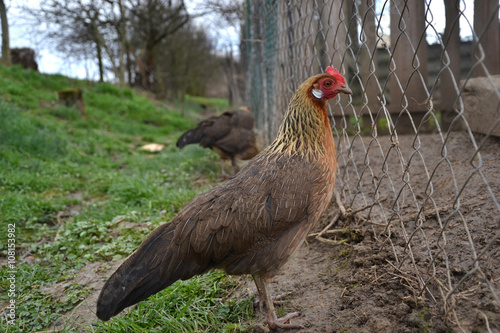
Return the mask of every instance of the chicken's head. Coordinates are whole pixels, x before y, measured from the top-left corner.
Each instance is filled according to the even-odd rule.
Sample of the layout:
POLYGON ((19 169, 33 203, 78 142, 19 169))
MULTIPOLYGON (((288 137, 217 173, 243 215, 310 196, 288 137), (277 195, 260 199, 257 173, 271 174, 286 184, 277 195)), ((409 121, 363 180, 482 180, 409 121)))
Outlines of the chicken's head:
POLYGON ((312 93, 315 98, 320 99, 330 99, 335 97, 338 93, 352 94, 351 89, 346 85, 344 77, 335 69, 329 66, 325 69, 326 74, 319 78, 313 85, 312 93))

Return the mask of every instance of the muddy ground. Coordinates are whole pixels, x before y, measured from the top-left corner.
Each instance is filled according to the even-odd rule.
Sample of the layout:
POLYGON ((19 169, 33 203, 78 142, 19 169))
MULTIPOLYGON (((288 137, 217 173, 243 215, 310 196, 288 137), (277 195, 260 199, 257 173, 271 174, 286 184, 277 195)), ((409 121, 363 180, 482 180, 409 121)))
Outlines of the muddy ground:
MULTIPOLYGON (((297 251, 276 277, 272 285, 274 294, 288 294, 283 303, 284 311, 298 311, 302 314, 292 321, 306 327, 293 332, 500 332, 500 308, 498 302, 500 286, 500 225, 498 200, 500 196, 500 140, 490 137, 481 149, 481 160, 472 159, 476 150, 468 133, 452 133, 443 150, 442 140, 438 134, 420 136, 420 142, 416 145, 414 136, 400 136, 396 144, 387 137, 380 137, 375 141, 365 138, 354 139, 352 153, 349 158, 348 147, 340 145, 339 172, 336 188, 347 211, 328 230, 348 229, 344 233, 323 234, 323 238, 337 241, 348 237, 346 244, 334 245, 319 241, 313 236, 297 251), (349 210, 362 207, 373 202, 376 194, 381 203, 349 216, 349 210), (410 161, 411 168, 402 167, 402 161, 410 161)), ((69 316, 78 322, 94 320, 95 301, 105 279, 120 263, 91 263, 77 276, 78 282, 94 287, 94 293, 69 316)), ((340 213, 339 206, 333 202, 313 232, 318 233, 340 213)), ((250 278, 245 278, 242 288, 233 297, 248 297, 257 292, 250 278)), ((268 332, 267 326, 255 325, 250 332, 268 332)), ((482 136, 474 136, 474 141, 481 142, 482 136)), ((256 316, 263 319, 265 314, 256 312, 256 316)))

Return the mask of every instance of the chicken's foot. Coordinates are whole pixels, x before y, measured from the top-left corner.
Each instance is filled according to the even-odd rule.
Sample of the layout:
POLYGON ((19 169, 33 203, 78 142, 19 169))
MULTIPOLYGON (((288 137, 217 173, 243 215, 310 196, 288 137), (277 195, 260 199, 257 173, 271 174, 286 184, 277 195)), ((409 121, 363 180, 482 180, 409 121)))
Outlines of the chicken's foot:
MULTIPOLYGON (((286 292, 272 297, 273 303, 276 304, 284 304, 285 300, 288 296, 292 295, 292 292, 286 292)), ((260 296, 259 298, 254 299, 253 303, 253 307, 255 308, 259 307, 258 308, 261 313, 263 310, 263 308, 264 300, 260 300, 260 296)))
POLYGON ((277 318, 277 317, 268 284, 265 279, 258 275, 252 275, 255 283, 258 290, 261 301, 266 303, 267 311, 265 323, 272 329, 280 328, 285 329, 290 329, 305 328, 301 325, 297 324, 285 324, 292 318, 300 315, 300 312, 292 312, 281 318, 277 318))

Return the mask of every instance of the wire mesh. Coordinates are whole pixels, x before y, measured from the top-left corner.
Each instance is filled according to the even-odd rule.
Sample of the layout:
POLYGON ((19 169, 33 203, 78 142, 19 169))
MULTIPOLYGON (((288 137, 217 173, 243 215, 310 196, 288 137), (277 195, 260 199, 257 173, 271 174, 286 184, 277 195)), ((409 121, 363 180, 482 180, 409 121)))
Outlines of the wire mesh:
MULTIPOLYGON (((387 261, 392 269, 387 278, 397 279, 406 286, 412 297, 425 298, 441 306, 444 316, 464 332, 469 330, 468 324, 476 317, 500 306, 500 227, 500 169, 497 165, 500 160, 500 50, 498 1, 433 1, 429 0, 297 1, 260 1, 246 1, 249 72, 249 103, 257 118, 257 126, 268 142, 274 137, 292 94, 302 81, 332 65, 341 71, 355 94, 331 100, 329 110, 337 146, 338 170, 336 188, 343 204, 353 210, 365 207, 351 223, 350 227, 373 231, 381 245, 393 253, 387 261), (462 303, 472 293, 478 298, 471 313, 462 303), (475 7, 474 19, 470 18, 471 7, 475 7), (470 30, 468 39, 459 35, 470 30)), ((488 316, 483 316, 489 331, 488 316)))

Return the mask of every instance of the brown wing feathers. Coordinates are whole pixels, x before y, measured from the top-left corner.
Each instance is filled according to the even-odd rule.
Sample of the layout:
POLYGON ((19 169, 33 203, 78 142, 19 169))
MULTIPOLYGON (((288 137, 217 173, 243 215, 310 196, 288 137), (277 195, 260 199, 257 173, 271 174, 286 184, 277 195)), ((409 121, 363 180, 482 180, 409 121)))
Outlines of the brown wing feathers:
POLYGON ((203 147, 209 147, 229 133, 230 129, 230 117, 226 116, 219 117, 212 117, 201 122, 194 128, 189 130, 182 135, 178 140, 176 144, 181 149, 185 146, 191 144, 198 144, 203 147))

